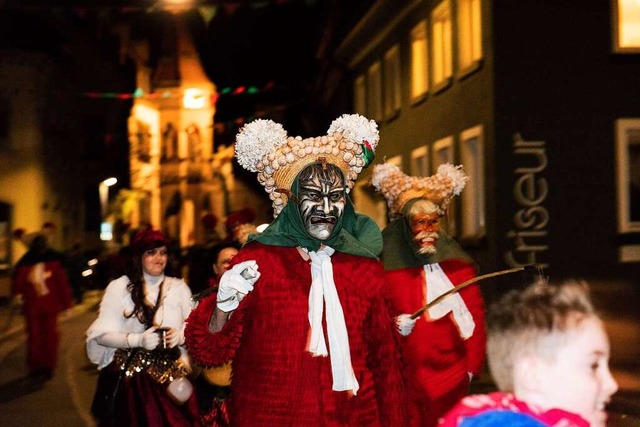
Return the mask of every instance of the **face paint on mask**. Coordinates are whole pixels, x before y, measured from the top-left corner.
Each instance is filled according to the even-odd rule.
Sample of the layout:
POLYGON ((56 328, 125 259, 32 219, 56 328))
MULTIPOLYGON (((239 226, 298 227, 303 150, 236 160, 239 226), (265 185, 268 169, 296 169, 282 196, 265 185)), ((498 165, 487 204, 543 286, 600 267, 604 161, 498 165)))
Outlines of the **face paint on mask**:
POLYGON ((330 237, 338 221, 344 212, 346 201, 346 190, 342 173, 336 166, 329 164, 322 164, 318 163, 310 166, 301 172, 299 179, 299 189, 300 211, 303 222, 309 235, 319 240, 325 240, 330 237))
POLYGON ((414 242, 418 247, 418 254, 434 254, 436 251, 436 244, 438 240, 440 227, 439 222, 441 216, 436 205, 430 201, 423 199, 414 203, 409 210, 409 223, 414 242))

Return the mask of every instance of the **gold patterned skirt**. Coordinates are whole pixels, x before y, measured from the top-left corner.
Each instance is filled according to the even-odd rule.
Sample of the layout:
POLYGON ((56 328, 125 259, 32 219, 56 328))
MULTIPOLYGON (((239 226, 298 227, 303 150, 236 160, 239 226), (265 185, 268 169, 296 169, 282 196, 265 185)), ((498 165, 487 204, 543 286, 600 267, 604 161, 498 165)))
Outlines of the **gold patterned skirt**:
POLYGON ((158 383, 163 384, 188 375, 188 371, 181 358, 181 354, 178 348, 148 351, 140 348, 134 349, 118 349, 114 356, 114 362, 120 370, 124 370, 127 377, 132 377, 137 374, 141 373, 145 373, 158 383))

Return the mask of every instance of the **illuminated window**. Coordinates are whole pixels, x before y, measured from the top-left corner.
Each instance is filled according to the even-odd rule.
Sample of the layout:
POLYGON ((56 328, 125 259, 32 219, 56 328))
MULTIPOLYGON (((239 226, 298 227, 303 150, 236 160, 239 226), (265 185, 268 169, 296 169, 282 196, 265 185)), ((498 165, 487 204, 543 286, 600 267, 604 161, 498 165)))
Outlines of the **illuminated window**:
POLYGON ((366 95, 365 76, 361 75, 356 78, 354 85, 354 111, 359 114, 363 115, 367 115, 366 106, 366 95))
MULTIPOLYGON (((432 152, 433 152, 432 167, 433 173, 436 173, 439 166, 446 163, 454 164, 453 137, 449 136, 441 139, 434 142, 432 152)), ((441 224, 448 234, 452 236, 455 236, 457 232, 456 215, 456 207, 457 201, 455 197, 449 205, 446 217, 441 220, 441 224)))
POLYGON ((462 132, 460 136, 460 148, 461 162, 465 172, 469 177, 465 187, 461 194, 462 206, 462 237, 472 239, 478 239, 484 236, 486 231, 485 204, 485 186, 484 179, 485 175, 483 157, 484 159, 484 149, 483 130, 482 126, 477 126, 462 132))
POLYGON ((411 32, 411 99, 415 100, 426 94, 429 88, 428 61, 428 49, 426 23, 423 21, 413 28, 411 32))
POLYGON ((355 185, 352 192, 353 193, 352 197, 356 207, 357 211, 365 214, 375 221, 379 228, 383 229, 387 224, 387 205, 383 196, 375 190, 370 182, 363 180, 359 180, 355 185))
POLYGON ((450 5, 449 0, 445 0, 438 5, 431 13, 431 21, 432 23, 431 34, 433 69, 433 81, 434 85, 441 84, 452 75, 452 38, 450 5))
POLYGON ((410 174, 414 176, 429 176, 429 165, 428 146, 423 146, 413 149, 411 153, 411 165, 410 174))
POLYGON ((368 98, 367 113, 375 120, 382 120, 382 85, 380 67, 380 63, 376 62, 368 69, 368 98))
POLYGON ((385 118, 389 118, 395 115, 401 108, 400 73, 400 61, 399 48, 397 45, 387 51, 384 57, 384 106, 385 118))
POLYGON ((640 1, 636 0, 614 0, 614 38, 615 42, 614 49, 618 52, 640 52, 640 1))
POLYGON ((438 166, 442 164, 449 163, 453 164, 454 160, 453 151, 453 136, 448 136, 450 137, 443 138, 434 142, 433 147, 433 159, 432 168, 434 172, 437 171, 438 166))
POLYGON ((481 0, 458 0, 457 6, 458 20, 458 39, 459 61, 459 69, 469 68, 474 62, 479 61, 482 57, 482 41, 481 18, 481 0))
POLYGON ((401 155, 397 155, 387 160, 386 163, 395 165, 396 166, 401 170, 403 169, 402 166, 402 157, 401 155))
POLYGON ((618 188, 618 231, 622 233, 631 232, 640 232, 640 119, 619 119, 616 123, 617 170, 618 174, 617 180, 618 188))

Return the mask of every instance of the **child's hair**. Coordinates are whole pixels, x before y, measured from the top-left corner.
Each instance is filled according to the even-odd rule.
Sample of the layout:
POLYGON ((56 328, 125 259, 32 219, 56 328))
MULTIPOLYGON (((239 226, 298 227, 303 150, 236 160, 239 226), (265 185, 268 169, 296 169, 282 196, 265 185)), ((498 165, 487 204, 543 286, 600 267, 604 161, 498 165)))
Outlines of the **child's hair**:
POLYGON ((487 309, 486 317, 488 337, 487 346, 489 368, 495 382, 500 390, 506 392, 514 392, 514 362, 524 356, 532 355, 552 360, 559 348, 565 345, 570 334, 586 318, 597 317, 589 297, 589 289, 586 282, 571 280, 554 285, 539 281, 522 290, 512 290, 504 295, 487 309))

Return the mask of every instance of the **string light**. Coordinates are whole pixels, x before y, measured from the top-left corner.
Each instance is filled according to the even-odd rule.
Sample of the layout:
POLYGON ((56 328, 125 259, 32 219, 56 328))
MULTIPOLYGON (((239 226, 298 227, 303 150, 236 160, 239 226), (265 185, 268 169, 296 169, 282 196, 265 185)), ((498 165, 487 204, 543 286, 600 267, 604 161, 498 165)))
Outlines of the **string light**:
MULTIPOLYGON (((182 93, 168 91, 145 93, 141 88, 137 88, 133 93, 99 92, 85 92, 84 95, 89 98, 98 99, 116 99, 125 100, 139 98, 150 99, 182 97, 182 93)), ((226 87, 211 95, 212 104, 216 104, 221 96, 238 96, 243 94, 254 95, 271 90, 275 87, 275 82, 270 81, 261 89, 255 86, 250 86, 226 87)))

